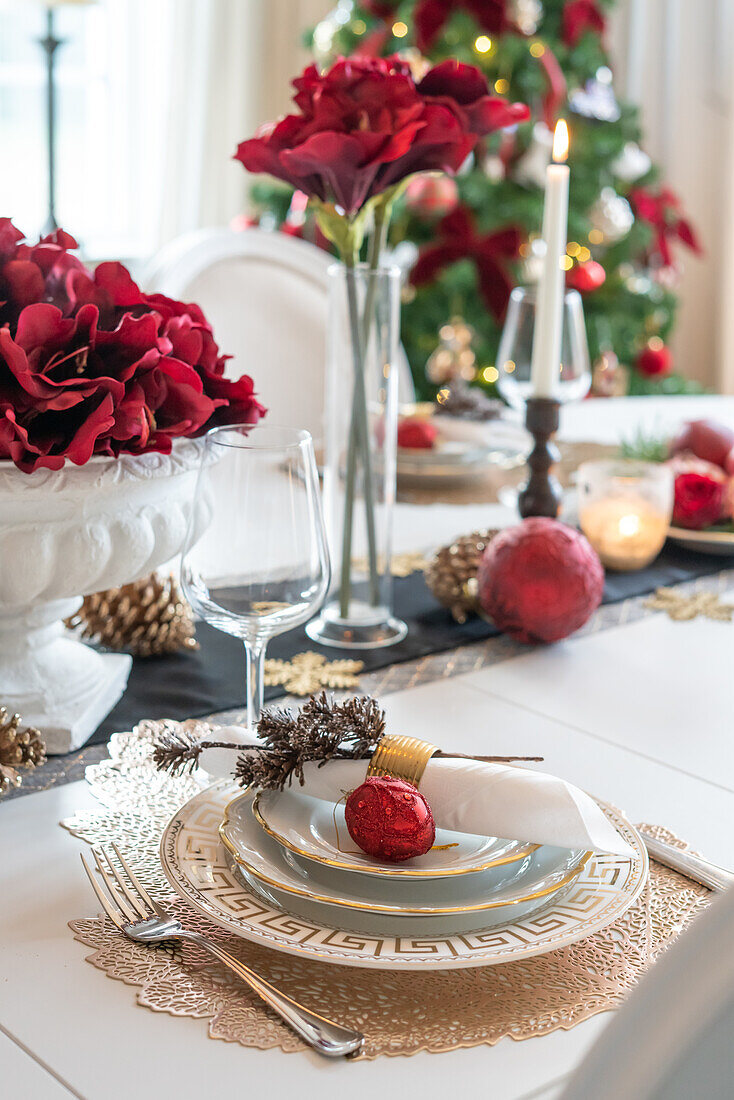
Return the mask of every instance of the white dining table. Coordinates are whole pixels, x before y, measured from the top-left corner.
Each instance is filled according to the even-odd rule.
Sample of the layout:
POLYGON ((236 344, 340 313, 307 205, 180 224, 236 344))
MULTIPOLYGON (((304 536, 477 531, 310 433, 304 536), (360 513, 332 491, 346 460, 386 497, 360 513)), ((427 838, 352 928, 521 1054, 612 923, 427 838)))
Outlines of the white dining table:
MULTIPOLYGON (((66 922, 98 911, 78 858, 85 845, 59 826, 60 819, 100 807, 82 781, 0 803, 0 1097, 54 1100, 70 1095, 88 1100, 167 1100, 234 1095, 364 1100, 400 1095, 437 1100, 460 1093, 502 1100, 550 1100, 561 1095, 566 1080, 611 1019, 602 1013, 566 1031, 522 1041, 503 1039, 494 1046, 351 1063, 327 1061, 309 1053, 265 1052, 207 1038, 206 1021, 168 1016, 136 1005, 136 988, 108 978, 83 960, 90 950, 74 940, 66 922)), ((730 865, 734 814, 734 740, 730 721, 734 706, 734 624, 706 619, 675 623, 659 611, 539 649, 473 671, 382 696, 390 728, 464 752, 542 754, 543 767, 621 808, 632 821, 665 825, 713 860, 730 865)), ((401 541, 429 530, 431 537, 404 547, 416 549, 470 529, 468 507, 441 506, 427 523, 419 506, 400 513, 401 541)), ((658 408, 667 423, 702 414, 734 423, 734 399, 670 399, 658 408)), ((617 435, 634 431, 641 402, 594 402, 584 438, 594 439, 606 405, 613 405, 617 435)), ((573 433, 581 439, 581 405, 573 410, 573 433)))

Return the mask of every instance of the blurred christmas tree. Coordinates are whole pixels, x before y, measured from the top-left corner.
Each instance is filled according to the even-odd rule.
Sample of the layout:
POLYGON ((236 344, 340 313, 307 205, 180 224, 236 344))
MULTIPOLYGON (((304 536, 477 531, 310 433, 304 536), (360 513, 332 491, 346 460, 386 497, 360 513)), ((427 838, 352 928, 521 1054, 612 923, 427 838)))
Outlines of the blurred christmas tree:
MULTIPOLYGON (((494 136, 475 152, 456 180, 431 176, 415 177, 393 218, 390 240, 412 264, 404 296, 402 335, 420 396, 431 396, 435 388, 426 376, 425 365, 439 343, 439 331, 450 317, 461 317, 473 328, 478 382, 491 389, 499 374, 494 361, 511 286, 535 281, 539 273, 544 179, 556 118, 566 116, 571 132, 571 180, 566 281, 583 295, 596 393, 690 392, 700 388, 673 372, 668 342, 674 319, 679 274, 674 253, 676 244, 700 252, 696 235, 642 147, 636 108, 617 100, 604 39, 606 16, 616 0, 340 0, 335 10, 313 32, 312 44, 317 63, 356 52, 404 55, 419 75, 432 64, 451 57, 480 66, 495 92, 531 105, 532 122, 494 136)), ((259 185, 253 193, 262 217, 295 235, 312 234, 299 199, 269 183, 259 185)))

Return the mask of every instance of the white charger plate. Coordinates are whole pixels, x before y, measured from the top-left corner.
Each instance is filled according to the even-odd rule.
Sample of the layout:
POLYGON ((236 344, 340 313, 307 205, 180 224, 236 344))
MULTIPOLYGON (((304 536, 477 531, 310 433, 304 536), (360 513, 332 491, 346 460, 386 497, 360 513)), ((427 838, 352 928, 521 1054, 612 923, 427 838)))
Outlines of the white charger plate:
POLYGON ((359 850, 350 837, 346 826, 344 804, 335 805, 309 796, 296 789, 287 788, 282 791, 262 791, 251 801, 252 812, 262 829, 277 842, 300 858, 331 868, 369 876, 396 879, 437 879, 475 874, 495 868, 499 870, 526 859, 539 846, 520 842, 437 829, 434 847, 425 855, 396 864, 378 860, 359 850))
POLYGON ((173 889, 207 919, 243 938, 280 951, 335 964, 381 969, 440 970, 492 965, 553 951, 590 936, 619 918, 632 905, 646 884, 648 868, 646 851, 637 831, 614 808, 601 807, 635 852, 634 858, 594 854, 585 864, 571 886, 536 913, 488 929, 461 934, 425 935, 372 935, 348 931, 337 925, 295 916, 257 895, 239 880, 217 831, 226 807, 239 789, 225 779, 196 795, 173 816, 163 832, 160 849, 162 868, 173 889))

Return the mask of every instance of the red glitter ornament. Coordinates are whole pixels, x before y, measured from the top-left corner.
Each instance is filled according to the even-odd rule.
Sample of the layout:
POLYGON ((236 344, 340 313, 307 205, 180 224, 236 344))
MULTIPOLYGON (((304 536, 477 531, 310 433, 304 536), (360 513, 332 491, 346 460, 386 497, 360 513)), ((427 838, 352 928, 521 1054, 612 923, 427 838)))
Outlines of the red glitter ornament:
POLYGON ((370 777, 347 797, 345 809, 346 824, 351 837, 360 848, 369 855, 391 862, 398 862, 425 854, 433 845, 435 838, 435 825, 430 808, 424 796, 411 784, 400 779, 389 777, 370 777))
POLYGON ((519 641, 529 643, 552 642, 562 639, 582 626, 601 602, 604 584, 604 571, 597 554, 581 533, 553 519, 542 517, 533 517, 496 535, 485 551, 478 570, 478 592, 480 603, 499 629, 519 641))
POLYGON ((399 423, 397 433, 397 441, 398 447, 408 449, 432 449, 435 444, 438 433, 437 428, 425 418, 417 417, 406 417, 399 423))

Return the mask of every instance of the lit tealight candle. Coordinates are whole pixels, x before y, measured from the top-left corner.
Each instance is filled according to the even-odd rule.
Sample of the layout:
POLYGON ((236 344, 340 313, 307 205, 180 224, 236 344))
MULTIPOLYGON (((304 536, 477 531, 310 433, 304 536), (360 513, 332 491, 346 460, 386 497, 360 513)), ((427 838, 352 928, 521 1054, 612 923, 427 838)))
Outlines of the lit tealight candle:
POLYGON ((617 570, 633 570, 643 568, 655 558, 665 542, 669 519, 642 498, 611 497, 597 500, 581 511, 579 517, 581 529, 597 552, 604 565, 617 570))
POLYGON ((672 506, 672 477, 668 468, 662 465, 592 462, 582 466, 579 471, 579 525, 605 566, 622 571, 641 569, 650 563, 661 550, 667 535, 672 506))

